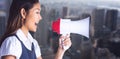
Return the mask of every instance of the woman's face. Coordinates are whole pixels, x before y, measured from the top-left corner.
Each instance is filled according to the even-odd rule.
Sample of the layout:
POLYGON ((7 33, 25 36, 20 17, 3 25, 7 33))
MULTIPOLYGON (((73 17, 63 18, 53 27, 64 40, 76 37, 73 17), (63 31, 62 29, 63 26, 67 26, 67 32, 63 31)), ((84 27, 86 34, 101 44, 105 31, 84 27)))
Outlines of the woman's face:
POLYGON ((25 28, 26 26, 28 30, 31 31, 36 32, 37 28, 37 26, 39 22, 42 18, 40 14, 41 8, 39 3, 35 3, 37 4, 34 4, 33 8, 30 9, 28 13, 25 17, 26 21, 25 22, 25 28))

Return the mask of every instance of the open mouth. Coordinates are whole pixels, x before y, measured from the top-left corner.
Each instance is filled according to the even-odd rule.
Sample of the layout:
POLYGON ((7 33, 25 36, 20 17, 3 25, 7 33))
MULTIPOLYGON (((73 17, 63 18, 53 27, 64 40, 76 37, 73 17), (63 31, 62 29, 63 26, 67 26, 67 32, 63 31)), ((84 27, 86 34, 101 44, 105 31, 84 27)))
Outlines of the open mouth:
POLYGON ((38 24, 39 23, 35 23, 36 27, 38 24))

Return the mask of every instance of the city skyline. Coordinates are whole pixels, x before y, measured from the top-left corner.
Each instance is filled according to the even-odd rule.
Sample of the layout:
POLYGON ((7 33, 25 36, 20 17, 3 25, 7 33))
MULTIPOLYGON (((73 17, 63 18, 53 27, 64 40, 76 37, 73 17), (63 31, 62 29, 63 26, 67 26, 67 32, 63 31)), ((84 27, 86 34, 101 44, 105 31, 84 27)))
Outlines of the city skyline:
POLYGON ((58 3, 62 3, 66 5, 67 4, 76 4, 80 5, 81 3, 84 4, 91 6, 98 6, 96 7, 102 6, 106 6, 111 7, 120 8, 120 0, 91 0, 93 1, 89 0, 51 0, 53 1, 49 0, 40 0, 40 3, 45 4, 51 4, 58 3))
POLYGON ((56 3, 60 2, 58 3, 64 2, 73 3, 82 2, 86 3, 97 2, 102 3, 100 2, 107 3, 120 3, 120 0, 39 0, 40 2, 45 3, 56 3))
POLYGON ((40 2, 120 2, 120 0, 40 0, 40 2))

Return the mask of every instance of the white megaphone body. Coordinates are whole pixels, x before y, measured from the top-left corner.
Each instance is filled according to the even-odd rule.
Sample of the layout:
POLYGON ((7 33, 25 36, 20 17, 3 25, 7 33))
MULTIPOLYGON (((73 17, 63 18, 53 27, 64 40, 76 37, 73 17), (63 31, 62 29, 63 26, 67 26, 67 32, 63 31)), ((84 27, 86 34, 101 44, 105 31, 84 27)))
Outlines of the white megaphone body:
POLYGON ((71 21, 71 19, 59 19, 55 21, 53 21, 52 25, 52 29, 53 31, 58 33, 59 34, 63 34, 64 35, 72 33, 74 33, 82 35, 88 38, 89 38, 89 33, 90 21, 90 17, 87 18, 75 21, 71 21))
MULTIPOLYGON (((89 38, 89 33, 90 21, 90 17, 80 20, 75 21, 71 21, 71 19, 59 19, 55 21, 53 21, 52 25, 52 29, 53 31, 58 33, 59 34, 66 35, 67 34, 74 33, 79 34, 88 38, 89 38)), ((63 45, 62 45, 65 50, 69 48, 68 47, 63 45)), ((63 41, 62 39, 61 42, 63 41)))

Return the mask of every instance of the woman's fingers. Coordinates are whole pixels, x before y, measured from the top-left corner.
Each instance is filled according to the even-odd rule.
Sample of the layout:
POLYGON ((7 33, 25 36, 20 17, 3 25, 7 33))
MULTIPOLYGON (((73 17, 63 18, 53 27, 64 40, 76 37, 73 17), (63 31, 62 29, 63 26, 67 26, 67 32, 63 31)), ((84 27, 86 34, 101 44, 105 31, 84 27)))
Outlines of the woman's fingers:
POLYGON ((71 41, 70 38, 66 38, 63 43, 65 47, 66 46, 68 45, 69 47, 71 45, 71 41))
POLYGON ((70 38, 70 34, 68 34, 65 36, 62 35, 59 40, 59 47, 63 48, 65 50, 69 49, 72 43, 71 42, 70 38))

